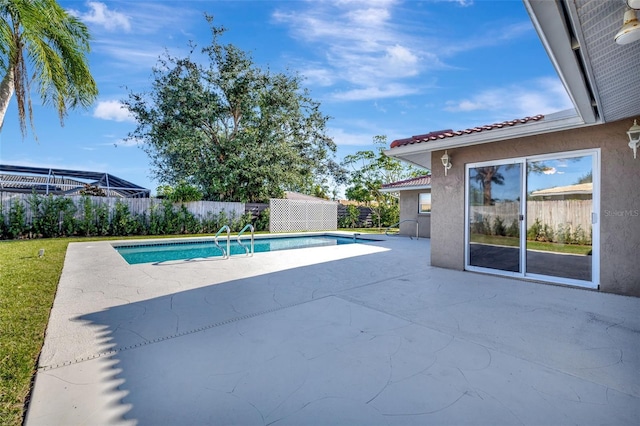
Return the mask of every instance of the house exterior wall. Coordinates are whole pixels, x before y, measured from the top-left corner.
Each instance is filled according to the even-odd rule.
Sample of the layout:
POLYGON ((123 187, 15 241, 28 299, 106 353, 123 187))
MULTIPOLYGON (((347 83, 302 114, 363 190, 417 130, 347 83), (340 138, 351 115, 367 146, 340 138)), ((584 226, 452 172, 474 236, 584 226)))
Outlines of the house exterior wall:
MULTIPOLYGON (((433 266, 460 270, 464 269, 464 214, 465 164, 559 152, 601 148, 600 193, 600 291, 636 296, 640 296, 640 268, 638 264, 640 253, 640 157, 634 160, 633 153, 629 148, 626 132, 634 122, 628 119, 611 123, 505 141, 448 150, 453 166, 445 178, 443 167, 433 166, 432 173, 431 262, 433 266)), ((439 165, 444 151, 433 151, 432 164, 439 165)))
MULTIPOLYGON (((431 191, 427 189, 421 190, 408 190, 400 191, 400 221, 409 220, 417 220, 418 222, 419 237, 424 238, 430 238, 430 234, 431 214, 419 214, 419 194, 431 191)), ((400 225, 400 235, 416 236, 416 222, 407 222, 400 225)))

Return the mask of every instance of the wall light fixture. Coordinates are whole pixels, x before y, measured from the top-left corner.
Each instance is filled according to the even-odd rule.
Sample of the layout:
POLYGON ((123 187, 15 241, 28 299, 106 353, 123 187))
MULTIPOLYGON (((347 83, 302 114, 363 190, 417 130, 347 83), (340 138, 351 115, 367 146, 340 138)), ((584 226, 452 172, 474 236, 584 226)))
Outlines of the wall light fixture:
POLYGON ((444 167, 445 175, 446 177, 447 175, 447 171, 452 168, 451 158, 448 154, 446 149, 445 152, 445 153, 441 158, 442 163, 444 167))
POLYGON ((637 150, 640 145, 640 125, 637 124, 637 120, 634 120, 634 123, 627 132, 629 140, 628 146, 633 150, 635 160, 637 157, 637 150))
POLYGON ((637 9, 640 8, 640 1, 636 0, 627 0, 627 6, 630 8, 624 12, 623 27, 617 32, 614 38, 615 42, 620 45, 625 45, 640 40, 640 23, 637 18, 637 9))

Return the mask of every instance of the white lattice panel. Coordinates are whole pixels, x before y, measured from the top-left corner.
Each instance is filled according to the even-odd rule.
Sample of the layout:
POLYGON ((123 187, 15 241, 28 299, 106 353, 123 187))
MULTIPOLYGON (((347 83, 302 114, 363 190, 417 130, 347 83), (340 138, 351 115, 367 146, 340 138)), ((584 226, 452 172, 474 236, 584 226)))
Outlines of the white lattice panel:
POLYGON ((312 201, 304 200, 270 199, 270 232, 318 231, 323 230, 337 230, 337 204, 333 202, 312 201))

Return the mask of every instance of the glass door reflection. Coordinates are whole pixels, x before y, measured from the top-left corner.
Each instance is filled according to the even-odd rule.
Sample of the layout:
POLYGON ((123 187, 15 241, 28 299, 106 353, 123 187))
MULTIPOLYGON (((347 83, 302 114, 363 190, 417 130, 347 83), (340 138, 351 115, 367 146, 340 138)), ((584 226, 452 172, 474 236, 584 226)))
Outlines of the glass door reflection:
POLYGON ((593 201, 593 156, 588 155, 582 157, 564 158, 527 162, 527 202, 526 273, 588 281, 592 281, 592 223, 593 201))
POLYGON ((518 273, 522 272, 520 243, 521 193, 522 184, 521 180, 522 164, 499 164, 487 166, 470 168, 468 176, 469 212, 468 247, 469 265, 474 266, 518 273))

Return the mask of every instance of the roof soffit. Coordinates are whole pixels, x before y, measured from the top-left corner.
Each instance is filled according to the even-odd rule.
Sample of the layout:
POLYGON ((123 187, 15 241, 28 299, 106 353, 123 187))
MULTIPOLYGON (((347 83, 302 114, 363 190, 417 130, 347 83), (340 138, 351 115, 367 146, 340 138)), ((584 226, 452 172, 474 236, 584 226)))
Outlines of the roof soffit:
POLYGON ((561 2, 545 0, 523 0, 533 24, 546 51, 578 113, 585 123, 595 123, 598 119, 598 113, 595 107, 596 103, 590 84, 585 79, 585 66, 582 57, 574 49, 577 45, 573 42, 575 38, 574 28, 567 25, 565 13, 566 10, 561 2))
POLYGON ((640 115, 640 97, 637 89, 640 85, 640 41, 621 46, 615 43, 614 36, 622 25, 624 12, 627 8, 625 0, 523 0, 540 39, 547 52, 579 114, 587 124, 599 122, 611 122, 640 115))

